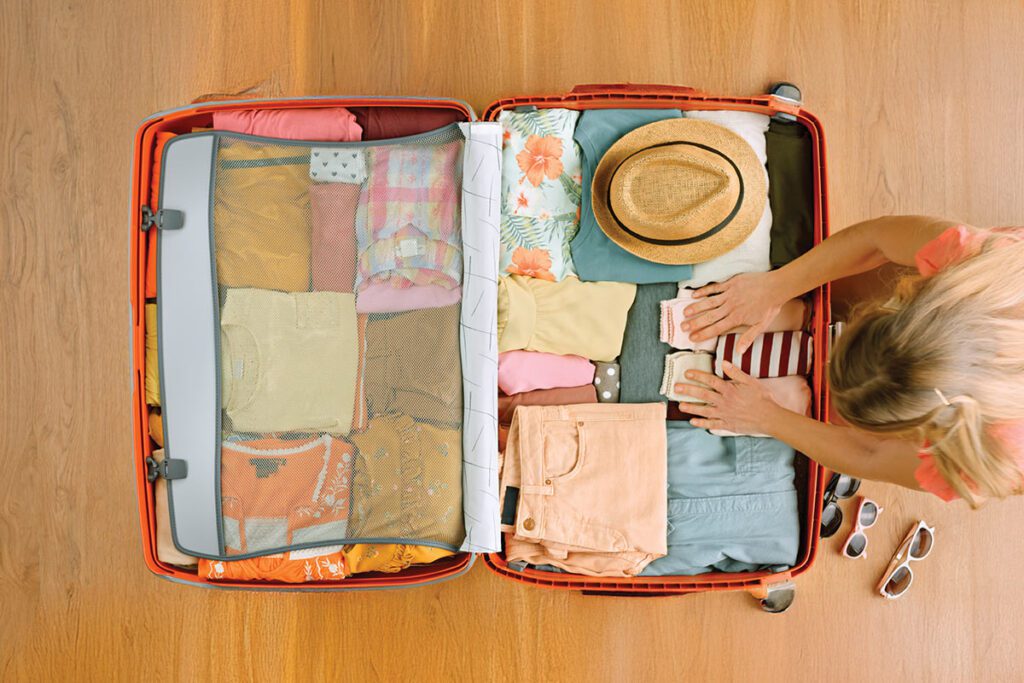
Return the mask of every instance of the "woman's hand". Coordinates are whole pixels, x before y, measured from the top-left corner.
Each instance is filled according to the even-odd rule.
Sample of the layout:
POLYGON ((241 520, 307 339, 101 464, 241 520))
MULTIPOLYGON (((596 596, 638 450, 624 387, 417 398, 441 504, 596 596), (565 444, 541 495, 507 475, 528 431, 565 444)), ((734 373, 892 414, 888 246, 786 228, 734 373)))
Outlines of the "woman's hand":
POLYGON ((775 282, 773 273, 741 273, 722 283, 711 284, 696 290, 693 295, 696 301, 684 310, 685 319, 681 326, 683 331, 689 331, 692 341, 700 341, 716 337, 738 327, 749 326, 739 338, 735 353, 742 354, 765 329, 778 313, 786 298, 780 298, 780 289, 775 282))
POLYGON ((744 373, 731 363, 726 361, 722 363, 726 374, 732 381, 727 381, 713 374, 692 370, 686 372, 687 378, 700 382, 707 388, 686 384, 675 384, 676 392, 706 401, 706 405, 686 403, 680 403, 680 411, 701 416, 690 421, 693 426, 708 429, 720 429, 738 433, 753 434, 763 434, 768 432, 779 410, 784 410, 777 405, 769 393, 758 380, 744 373))

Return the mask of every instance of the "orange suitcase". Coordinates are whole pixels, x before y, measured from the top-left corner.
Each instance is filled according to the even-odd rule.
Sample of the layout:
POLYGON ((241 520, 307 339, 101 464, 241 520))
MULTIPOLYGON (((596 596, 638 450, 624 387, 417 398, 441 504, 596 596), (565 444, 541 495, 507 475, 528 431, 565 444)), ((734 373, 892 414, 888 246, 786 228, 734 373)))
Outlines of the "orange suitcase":
MULTIPOLYGON (((137 491, 145 561, 155 575, 179 582, 229 588, 272 590, 354 590, 418 585, 449 579, 470 570, 476 554, 464 552, 425 565, 413 566, 394 574, 375 573, 355 574, 339 582, 288 584, 266 582, 214 581, 157 559, 154 480, 163 474, 151 458, 155 445, 149 435, 149 419, 145 394, 146 338, 144 304, 155 296, 158 229, 148 229, 160 220, 159 158, 168 133, 181 134, 212 126, 212 112, 236 109, 273 109, 345 107, 355 112, 386 109, 398 116, 414 112, 439 122, 474 121, 476 116, 465 102, 447 99, 360 97, 310 97, 197 103, 153 115, 143 121, 135 135, 131 195, 131 291, 133 416, 137 491)), ((694 576, 599 578, 510 567, 501 552, 483 554, 483 564, 502 577, 536 586, 574 590, 600 595, 663 596, 705 591, 746 590, 759 599, 769 612, 785 609, 792 594, 792 580, 811 568, 817 552, 824 470, 814 462, 798 455, 796 468, 801 526, 800 550, 797 562, 786 572, 707 573, 694 576)), ((776 95, 730 97, 709 95, 687 87, 663 85, 616 84, 578 86, 565 95, 509 97, 488 105, 481 120, 494 122, 502 111, 522 107, 576 109, 625 108, 732 109, 786 117, 808 128, 814 148, 814 239, 816 244, 829 235, 827 205, 824 134, 820 121, 794 100, 776 95)), ((828 393, 824 378, 830 331, 830 292, 827 284, 811 294, 814 310, 810 327, 813 337, 812 412, 816 419, 824 420, 828 414, 828 393)))

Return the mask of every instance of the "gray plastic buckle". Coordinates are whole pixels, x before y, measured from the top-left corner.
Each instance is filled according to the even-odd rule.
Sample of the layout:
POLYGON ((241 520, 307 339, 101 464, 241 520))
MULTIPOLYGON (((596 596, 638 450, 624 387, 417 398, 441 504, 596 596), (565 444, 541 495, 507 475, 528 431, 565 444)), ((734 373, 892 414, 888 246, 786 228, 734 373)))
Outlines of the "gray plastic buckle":
POLYGON ((170 209, 161 209, 155 212, 149 206, 143 206, 141 210, 142 218, 141 230, 145 232, 155 225, 158 229, 165 230, 172 230, 181 229, 184 224, 184 215, 182 211, 170 209))
POLYGON ((147 469, 147 480, 152 483, 159 477, 168 480, 182 479, 187 477, 187 461, 180 459, 175 459, 165 458, 162 462, 157 462, 153 457, 147 457, 146 461, 147 469))

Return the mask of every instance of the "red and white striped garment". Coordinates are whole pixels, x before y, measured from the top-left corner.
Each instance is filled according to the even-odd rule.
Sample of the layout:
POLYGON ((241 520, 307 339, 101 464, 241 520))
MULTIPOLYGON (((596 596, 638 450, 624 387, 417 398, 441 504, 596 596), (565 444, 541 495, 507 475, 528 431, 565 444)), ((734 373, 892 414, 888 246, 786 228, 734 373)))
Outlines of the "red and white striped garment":
POLYGON ((725 377, 722 362, 728 360, 748 374, 758 378, 768 378, 809 374, 813 357, 812 336, 800 331, 785 331, 759 335, 749 349, 740 357, 734 350, 741 334, 732 333, 721 336, 717 345, 714 370, 717 375, 725 377))

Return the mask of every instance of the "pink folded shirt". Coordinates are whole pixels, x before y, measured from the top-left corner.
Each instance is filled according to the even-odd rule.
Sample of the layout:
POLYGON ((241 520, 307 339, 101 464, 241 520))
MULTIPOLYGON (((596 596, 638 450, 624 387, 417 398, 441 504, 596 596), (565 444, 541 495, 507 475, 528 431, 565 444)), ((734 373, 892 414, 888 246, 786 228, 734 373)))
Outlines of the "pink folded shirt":
POLYGON ((311 211, 312 277, 314 291, 329 291, 345 293, 354 293, 356 261, 355 217, 361 189, 358 184, 332 183, 313 183, 309 189, 311 211))
POLYGON ((285 139, 319 141, 357 141, 361 139, 362 129, 356 122, 355 116, 343 107, 330 108, 302 109, 256 110, 247 109, 213 112, 213 127, 218 130, 285 139))
POLYGON ((560 355, 542 352, 515 350, 499 354, 498 367, 498 386, 506 395, 511 395, 541 389, 568 388, 589 385, 594 381, 595 367, 587 359, 573 355, 560 355))
POLYGON ((692 289, 680 287, 677 298, 661 301, 660 332, 660 341, 678 349, 696 351, 714 351, 717 345, 717 336, 698 343, 692 340, 689 333, 682 330, 681 326, 685 319, 684 310, 695 301, 692 289))
MULTIPOLYGON (((680 328, 685 319, 684 310, 696 300, 693 295, 695 290, 683 287, 679 287, 677 298, 661 301, 660 332, 660 341, 680 350, 707 351, 715 351, 720 337, 715 337, 699 342, 692 341, 689 333, 680 328)), ((800 299, 793 299, 784 304, 777 315, 767 325, 764 332, 775 332, 798 330, 805 326, 805 318, 807 311, 807 304, 800 299)), ((743 332, 747 329, 744 325, 728 331, 733 333, 743 332)))

